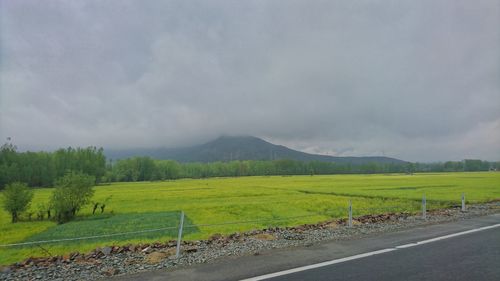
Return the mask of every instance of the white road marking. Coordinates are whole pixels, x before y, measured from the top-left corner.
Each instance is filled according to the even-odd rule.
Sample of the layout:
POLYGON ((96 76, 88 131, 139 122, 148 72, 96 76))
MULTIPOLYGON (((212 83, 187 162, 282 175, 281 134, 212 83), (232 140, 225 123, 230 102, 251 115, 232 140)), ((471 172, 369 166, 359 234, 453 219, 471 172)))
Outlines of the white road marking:
POLYGON ((267 279, 280 276, 298 272, 307 270, 326 266, 335 264, 366 257, 384 253, 394 251, 397 249, 391 248, 386 249, 365 253, 352 256, 333 260, 315 264, 296 268, 291 269, 274 273, 268 274, 247 279, 241 280, 242 281, 254 281, 267 279))
POLYGON ((384 249, 365 253, 342 258, 319 263, 290 269, 273 273, 263 275, 241 280, 242 281, 256 281, 263 280, 299 272, 322 267, 358 259, 371 256, 385 253, 407 248, 421 245, 433 242, 451 238, 472 233, 490 229, 500 227, 500 224, 496 224, 490 226, 482 227, 466 231, 455 233, 434 238, 418 242, 401 245, 391 248, 384 249))
POLYGON ((416 243, 411 243, 407 244, 394 247, 397 249, 402 249, 411 247, 419 245, 416 243))

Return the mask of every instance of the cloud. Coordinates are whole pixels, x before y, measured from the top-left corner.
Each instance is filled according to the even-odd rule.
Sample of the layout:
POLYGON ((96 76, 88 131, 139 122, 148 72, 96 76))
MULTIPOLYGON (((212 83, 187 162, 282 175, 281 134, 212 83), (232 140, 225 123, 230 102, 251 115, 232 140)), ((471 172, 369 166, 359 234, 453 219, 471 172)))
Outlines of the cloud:
POLYGON ((451 1, 444 1, 222 1, 77 1, 10 1, 1 3, 0 138, 11 136, 20 147, 26 149, 49 149, 62 146, 93 145, 114 148, 185 145, 203 142, 222 134, 239 134, 254 135, 307 151, 340 155, 385 155, 418 161, 476 158, 495 160, 500 159, 500 137, 497 130, 500 117, 500 36, 498 30, 500 6, 492 1, 451 1))

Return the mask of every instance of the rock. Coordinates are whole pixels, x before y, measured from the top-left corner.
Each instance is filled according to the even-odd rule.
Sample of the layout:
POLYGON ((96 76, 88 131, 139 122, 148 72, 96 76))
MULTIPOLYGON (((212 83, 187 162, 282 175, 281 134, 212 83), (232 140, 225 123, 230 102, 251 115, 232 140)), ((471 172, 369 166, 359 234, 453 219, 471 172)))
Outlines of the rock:
POLYGON ((159 263, 167 257, 169 256, 168 253, 160 251, 156 251, 158 252, 153 252, 147 255, 144 259, 145 262, 149 264, 157 264, 159 263))
POLYGON ((187 253, 193 253, 198 251, 198 248, 195 246, 190 246, 192 247, 183 248, 182 250, 187 253))
POLYGON ((156 249, 160 249, 165 247, 164 244, 163 244, 159 242, 156 242, 152 244, 152 248, 156 249))
POLYGON ((103 274, 107 276, 111 276, 115 275, 119 273, 119 270, 117 268, 107 267, 109 268, 105 268, 100 272, 103 274))
POLYGON ((148 254, 154 251, 148 246, 149 247, 144 248, 141 252, 148 254))
POLYGON ((24 267, 31 264, 32 262, 32 257, 29 258, 23 261, 19 264, 21 266, 19 267, 24 267))
POLYGON ((112 250, 112 248, 110 247, 105 247, 103 248, 102 248, 100 252, 106 256, 109 256, 111 254, 112 250))
POLYGON ((73 261, 76 263, 79 263, 80 264, 85 262, 85 260, 84 256, 80 255, 76 257, 75 257, 73 261))
POLYGON ((72 260, 76 259, 80 254, 78 252, 74 252, 70 254, 69 258, 72 260))
POLYGON ((213 235, 208 239, 213 241, 217 240, 219 240, 224 237, 220 234, 217 233, 213 235))
POLYGON ((284 235, 284 239, 289 240, 302 240, 304 239, 304 235, 295 233, 288 233, 284 235))
POLYGON ((123 265, 128 266, 132 265, 136 263, 133 259, 129 259, 127 258, 123 263, 123 265))

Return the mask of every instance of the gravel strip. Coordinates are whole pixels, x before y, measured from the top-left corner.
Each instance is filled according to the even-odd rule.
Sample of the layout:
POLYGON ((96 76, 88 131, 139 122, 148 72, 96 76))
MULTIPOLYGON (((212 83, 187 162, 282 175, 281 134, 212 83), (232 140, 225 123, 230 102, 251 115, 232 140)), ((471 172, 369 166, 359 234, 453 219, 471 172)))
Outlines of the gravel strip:
POLYGON ((486 204, 469 205, 466 212, 461 212, 460 208, 456 208, 428 211, 426 221, 419 215, 404 213, 395 213, 365 216, 354 218, 354 224, 352 228, 347 227, 345 219, 287 228, 276 228, 237 233, 226 236, 216 235, 207 240, 183 242, 183 253, 179 259, 175 259, 175 241, 170 241, 164 244, 149 244, 120 247, 115 246, 98 249, 86 255, 77 253, 64 257, 32 259, 6 267, 0 268, 0 280, 94 280, 116 275, 121 275, 154 270, 167 269, 201 263, 208 263, 227 256, 255 255, 273 248, 283 248, 299 246, 309 246, 322 241, 353 239, 376 233, 389 232, 421 226, 448 222, 492 214, 500 212, 500 201, 486 204))

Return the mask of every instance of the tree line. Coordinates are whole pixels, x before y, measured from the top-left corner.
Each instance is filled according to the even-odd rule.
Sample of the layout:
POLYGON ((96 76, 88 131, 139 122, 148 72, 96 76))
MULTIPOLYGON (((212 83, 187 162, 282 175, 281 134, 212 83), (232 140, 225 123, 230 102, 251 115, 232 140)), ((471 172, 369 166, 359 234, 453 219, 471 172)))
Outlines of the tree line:
POLYGON ((21 182, 26 184, 31 187, 53 187, 57 179, 62 177, 72 171, 80 172, 95 177, 95 184, 99 183, 106 171, 106 160, 102 148, 91 147, 83 148, 71 148, 59 149, 53 152, 18 152, 16 146, 10 143, 6 143, 0 147, 0 189, 8 184, 16 182, 21 182))
POLYGON ((124 182, 168 180, 183 178, 232 177, 245 176, 288 175, 316 175, 339 174, 384 173, 446 172, 469 171, 486 171, 492 169, 500 170, 500 162, 490 162, 477 160, 452 161, 437 163, 374 163, 359 164, 324 162, 305 162, 285 159, 268 161, 241 161, 202 163, 181 163, 171 160, 156 160, 149 157, 135 157, 114 161, 107 161, 102 148, 91 147, 83 148, 71 148, 59 149, 53 152, 18 152, 14 145, 7 143, 0 148, 0 190, 10 183, 19 182, 24 183, 31 187, 49 187, 54 186, 57 180, 70 172, 82 173, 93 177, 96 185, 102 182, 124 182))
POLYGON ((373 163, 360 164, 321 162, 316 161, 306 162, 285 159, 268 161, 256 161, 252 160, 244 161, 219 162, 207 163, 181 163, 171 160, 155 160, 149 157, 134 157, 120 160, 114 163, 108 163, 105 175, 102 179, 103 182, 122 182, 169 180, 184 178, 236 177, 241 176, 288 175, 317 175, 342 174, 401 173, 430 172, 486 171, 500 168, 500 162, 490 162, 478 160, 451 161, 440 163, 373 163))

